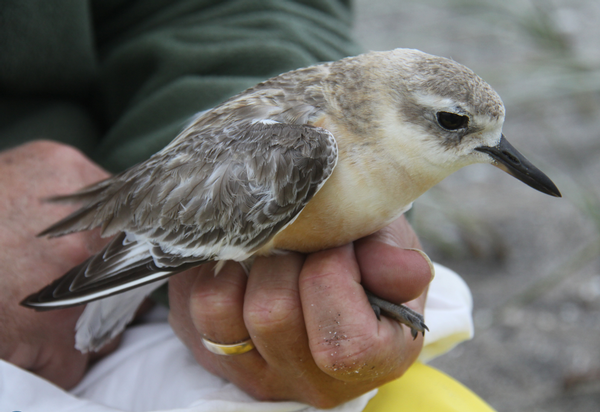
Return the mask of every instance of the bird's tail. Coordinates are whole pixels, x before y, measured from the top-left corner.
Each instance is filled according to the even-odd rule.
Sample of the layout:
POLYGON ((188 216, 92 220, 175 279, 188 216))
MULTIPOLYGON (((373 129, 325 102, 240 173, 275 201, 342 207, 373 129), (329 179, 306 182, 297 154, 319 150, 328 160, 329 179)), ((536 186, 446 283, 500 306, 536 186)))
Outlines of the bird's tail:
POLYGON ((197 266, 204 262, 192 262, 173 267, 158 267, 152 256, 148 245, 135 241, 127 242, 125 233, 121 233, 110 241, 101 252, 72 269, 60 278, 37 292, 24 299, 20 304, 42 311, 75 306, 124 292, 146 284, 152 283, 193 267, 197 266))

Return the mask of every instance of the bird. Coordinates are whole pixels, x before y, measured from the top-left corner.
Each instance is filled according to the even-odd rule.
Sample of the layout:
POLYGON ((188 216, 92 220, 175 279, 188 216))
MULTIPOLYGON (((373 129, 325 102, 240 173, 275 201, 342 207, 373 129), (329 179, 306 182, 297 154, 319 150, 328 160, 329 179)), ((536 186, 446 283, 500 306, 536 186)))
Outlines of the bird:
MULTIPOLYGON (((197 114, 171 143, 142 163, 74 193, 53 197, 52 201, 82 203, 81 208, 38 234, 53 237, 100 227, 103 237, 113 237, 103 249, 46 287, 22 300, 21 305, 39 310, 58 309, 88 303, 77 324, 76 347, 83 352, 99 349, 127 325, 143 298, 172 275, 207 262, 217 261, 215 272, 227 261, 249 262, 255 257, 282 251, 309 253, 343 245, 378 231, 406 212, 420 195, 460 168, 475 163, 490 163, 537 190, 556 197, 562 196, 552 181, 513 147, 502 133, 506 107, 494 89, 470 69, 452 60, 408 48, 379 52, 370 52, 281 74, 244 91, 213 108, 197 114)), ((413 337, 427 329, 422 315, 404 306, 386 302, 367 292, 378 319, 381 312, 409 326, 413 337)))

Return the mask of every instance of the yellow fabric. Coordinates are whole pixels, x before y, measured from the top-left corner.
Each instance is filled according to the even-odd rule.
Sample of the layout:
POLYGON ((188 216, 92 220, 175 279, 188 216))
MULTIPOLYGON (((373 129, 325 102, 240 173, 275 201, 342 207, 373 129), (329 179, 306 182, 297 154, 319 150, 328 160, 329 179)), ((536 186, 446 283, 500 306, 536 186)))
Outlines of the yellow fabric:
POLYGON ((494 410, 476 395, 460 383, 447 375, 433 368, 420 363, 415 363, 402 377, 381 387, 376 395, 367 405, 363 412, 479 412, 493 412, 494 410))

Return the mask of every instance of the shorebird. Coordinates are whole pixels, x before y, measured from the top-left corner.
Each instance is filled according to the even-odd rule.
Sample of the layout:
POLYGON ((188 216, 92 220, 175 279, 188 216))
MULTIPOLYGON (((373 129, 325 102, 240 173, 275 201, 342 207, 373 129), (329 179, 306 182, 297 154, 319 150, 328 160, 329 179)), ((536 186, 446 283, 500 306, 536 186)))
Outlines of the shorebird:
MULTIPOLYGON (((381 229, 404 213, 420 195, 461 167, 476 163, 491 163, 539 191, 559 197, 560 193, 552 181, 509 144, 501 132, 506 113, 500 96, 470 69, 453 61, 414 50, 398 49, 391 51, 369 53, 285 73, 254 86, 214 108, 199 114, 171 143, 151 158, 121 173, 82 190, 53 200, 83 202, 82 208, 40 233, 52 237, 100 227, 104 236, 115 236, 100 253, 90 258, 42 290, 26 298, 21 304, 40 310, 60 308, 91 302, 77 324, 77 347, 82 350, 95 350, 123 329, 144 297, 171 275, 210 261, 244 261, 282 249, 307 253, 346 244, 381 229)), ((409 326, 414 337, 427 329, 421 315, 401 305, 390 306, 368 293, 368 297, 377 314, 379 310, 409 326)))

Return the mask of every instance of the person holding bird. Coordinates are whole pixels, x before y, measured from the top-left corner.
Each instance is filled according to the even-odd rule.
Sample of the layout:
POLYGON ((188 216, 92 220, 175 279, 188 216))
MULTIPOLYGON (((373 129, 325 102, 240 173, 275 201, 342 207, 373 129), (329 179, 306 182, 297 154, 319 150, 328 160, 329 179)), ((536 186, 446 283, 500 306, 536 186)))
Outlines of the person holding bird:
MULTIPOLYGON (((66 116, 81 122, 65 134, 102 164, 119 173, 111 176, 73 148, 50 142, 29 143, 0 153, 5 204, 2 231, 5 297, 0 301, 4 331, 0 357, 22 369, 0 363, 19 382, 53 391, 20 369, 29 370, 65 388, 73 388, 76 394, 119 409, 131 404, 148 411, 160 404, 172 409, 194 405, 199 388, 213 388, 206 399, 252 406, 256 400, 299 401, 318 407, 361 411, 374 395, 373 390, 405 373, 420 354, 426 330, 449 318, 423 317, 428 286, 436 270, 402 215, 419 195, 456 170, 471 163, 492 163, 545 194, 561 196, 552 182, 511 146, 503 136, 504 106, 494 90, 470 70, 452 61, 405 48, 341 59, 356 52, 345 28, 347 3, 333 0, 309 5, 298 2, 214 2, 184 11, 171 5, 93 5, 92 10, 69 9, 73 18, 92 12, 101 52, 92 57, 88 26, 77 25, 79 37, 60 24, 44 26, 58 41, 71 40, 73 65, 59 68, 34 61, 28 73, 13 69, 31 56, 17 53, 3 75, 12 93, 75 94, 75 104, 49 104, 52 120, 66 116), (89 364, 113 351, 125 326, 138 315, 147 295, 171 276, 169 326, 141 325, 148 333, 133 342, 126 333, 122 348, 98 363, 81 382, 89 364), (105 106, 101 114, 90 111, 111 127, 99 141, 83 143, 78 137, 90 133, 88 113, 80 106, 98 93, 105 106), (145 384, 145 396, 126 397, 135 390, 102 392, 144 367, 158 372, 153 379, 142 373, 134 379, 145 384), (228 39, 242 15, 246 19, 224 53, 214 52, 212 40, 219 29, 228 39), (234 76, 214 77, 233 54, 247 63, 234 76), (295 37, 294 24, 326 29, 328 39, 295 37), (159 375, 190 353, 201 366, 179 368, 165 381, 159 375), (270 16, 281 44, 252 25, 270 16), (82 202, 82 208, 39 202, 39 199, 82 202), (178 135, 179 122, 193 109, 199 112, 178 135), (35 85, 21 78, 35 70, 44 74, 35 85), (247 49, 249 32, 256 37, 250 54, 247 49), (209 66, 199 55, 213 56, 215 64, 209 66), (59 239, 34 238, 39 232, 59 239), (16 305, 21 304, 46 312, 38 313, 16 305), (164 48, 162 41, 173 42, 176 47, 164 48), (219 92, 202 101, 208 90, 219 92), (118 16, 131 20, 125 26, 118 16)), ((437 265, 437 274, 452 284, 446 295, 469 295, 456 275, 437 265)), ((5 148, 40 135, 16 125, 4 139, 5 148)), ((470 335, 469 314, 457 334, 449 337, 448 348, 470 335)), ((303 409, 303 404, 257 402, 258 408, 303 409)), ((14 105, 15 111, 46 106, 39 100, 14 105)), ((79 401, 61 393, 62 404, 85 408, 79 401)), ((42 7, 35 12, 50 22, 53 11, 42 7)), ((15 19, 7 29, 17 33, 23 20, 15 19)), ((16 52, 21 37, 10 37, 16 52)), ((54 39, 40 34, 40 44, 54 39)), ((48 126, 40 136, 53 137, 48 126)))

